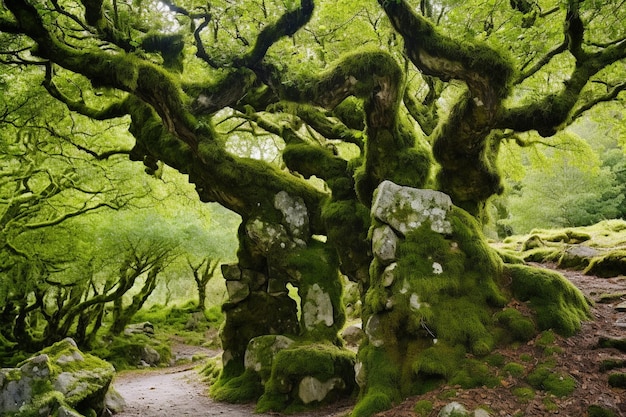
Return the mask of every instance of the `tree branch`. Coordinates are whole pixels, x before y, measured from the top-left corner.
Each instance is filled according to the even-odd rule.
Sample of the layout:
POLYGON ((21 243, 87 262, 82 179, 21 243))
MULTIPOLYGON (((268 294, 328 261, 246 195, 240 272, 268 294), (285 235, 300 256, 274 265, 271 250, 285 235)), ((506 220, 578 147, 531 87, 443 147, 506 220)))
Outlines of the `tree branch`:
POLYGON ((309 21, 312 15, 314 7, 314 0, 302 0, 300 7, 292 11, 283 14, 274 24, 264 27, 257 37, 254 47, 243 57, 235 60, 234 66, 251 68, 257 66, 264 57, 267 51, 272 45, 283 37, 288 36, 292 36, 303 26, 309 21))

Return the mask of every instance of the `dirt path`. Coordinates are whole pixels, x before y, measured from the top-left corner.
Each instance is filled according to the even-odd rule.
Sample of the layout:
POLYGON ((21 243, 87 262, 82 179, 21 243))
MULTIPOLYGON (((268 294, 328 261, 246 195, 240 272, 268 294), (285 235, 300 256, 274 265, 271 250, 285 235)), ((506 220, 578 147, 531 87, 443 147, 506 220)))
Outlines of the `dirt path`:
MULTIPOLYGON (((254 414, 254 404, 241 405, 214 402, 208 395, 208 385, 200 380, 200 376, 194 365, 182 365, 158 370, 152 369, 122 372, 117 375, 114 381, 115 388, 124 398, 126 402, 126 408, 122 413, 116 414, 116 417, 177 417, 181 416, 206 417, 218 416, 225 417, 257 416, 264 417, 276 416, 276 413, 264 414, 254 414)), ((298 417, 343 417, 351 410, 351 403, 343 403, 311 412, 298 414, 298 417)), ((176 352, 177 356, 191 356, 189 350, 201 349, 182 345, 172 347, 176 352)))
POLYGON ((253 414, 253 406, 216 403, 207 396, 207 386, 199 380, 198 373, 195 369, 183 366, 163 369, 156 371, 134 371, 121 373, 116 378, 114 385, 117 390, 124 398, 127 404, 126 408, 122 413, 115 415, 121 417, 144 417, 211 416, 234 417, 253 414))

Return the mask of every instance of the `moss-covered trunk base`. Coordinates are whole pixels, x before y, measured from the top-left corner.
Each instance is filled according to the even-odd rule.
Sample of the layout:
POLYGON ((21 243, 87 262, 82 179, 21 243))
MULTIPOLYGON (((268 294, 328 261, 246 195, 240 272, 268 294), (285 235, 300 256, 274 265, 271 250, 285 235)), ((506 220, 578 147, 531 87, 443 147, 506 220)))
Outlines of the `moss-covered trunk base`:
POLYGON ((489 247, 473 217, 452 204, 448 196, 440 192, 400 187, 386 180, 377 190, 372 208, 372 249, 375 257, 370 268, 371 284, 364 297, 363 322, 367 338, 359 350, 356 367, 356 378, 361 390, 352 417, 364 417, 389 408, 408 396, 422 393, 443 382, 460 385, 464 387, 494 386, 499 383, 497 377, 488 373, 475 358, 487 355, 498 345, 532 339, 540 330, 551 328, 562 334, 570 335, 580 328, 580 322, 589 316, 588 305, 580 292, 560 275, 520 265, 508 265, 489 247), (531 318, 510 307, 513 299, 527 303, 534 313, 531 318))

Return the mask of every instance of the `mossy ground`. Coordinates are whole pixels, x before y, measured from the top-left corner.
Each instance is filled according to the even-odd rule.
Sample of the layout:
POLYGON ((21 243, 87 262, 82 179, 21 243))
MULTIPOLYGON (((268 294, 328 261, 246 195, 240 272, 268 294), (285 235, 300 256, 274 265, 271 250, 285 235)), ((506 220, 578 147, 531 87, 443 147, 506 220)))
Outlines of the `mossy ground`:
POLYGON ((525 235, 517 235, 506 238, 503 242, 493 244, 506 256, 518 257, 527 261, 544 263, 549 262, 566 269, 582 270, 585 274, 603 277, 615 277, 626 271, 626 220, 615 219, 603 221, 591 226, 584 227, 557 229, 536 229, 525 235))

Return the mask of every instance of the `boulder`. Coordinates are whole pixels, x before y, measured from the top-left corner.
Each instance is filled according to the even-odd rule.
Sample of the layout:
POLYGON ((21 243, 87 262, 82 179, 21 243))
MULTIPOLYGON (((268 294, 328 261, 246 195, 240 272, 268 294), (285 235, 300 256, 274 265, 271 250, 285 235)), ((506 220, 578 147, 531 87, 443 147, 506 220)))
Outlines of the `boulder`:
MULTIPOLYGON (((115 372, 112 365, 94 356, 80 352, 72 339, 66 339, 43 350, 38 354, 21 363, 18 368, 4 369, 0 370, 0 415, 11 413, 18 415, 48 415, 56 417, 65 416, 72 417, 90 414, 103 415, 107 409, 107 403, 105 399, 115 372)), ((118 409, 124 407, 118 402, 118 409)))
POLYGON ((380 221, 389 225, 395 230, 404 235, 411 230, 418 229, 424 222, 428 221, 432 230, 442 234, 452 234, 452 226, 446 217, 448 213, 453 207, 451 199, 447 194, 433 190, 399 186, 390 181, 385 181, 379 185, 371 210, 374 217, 380 221))

